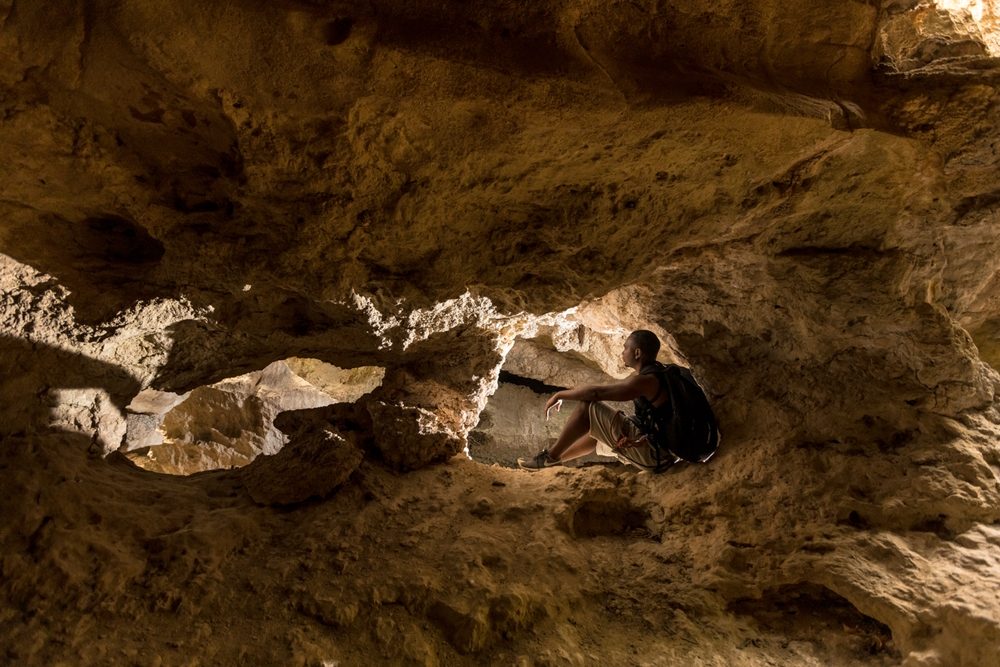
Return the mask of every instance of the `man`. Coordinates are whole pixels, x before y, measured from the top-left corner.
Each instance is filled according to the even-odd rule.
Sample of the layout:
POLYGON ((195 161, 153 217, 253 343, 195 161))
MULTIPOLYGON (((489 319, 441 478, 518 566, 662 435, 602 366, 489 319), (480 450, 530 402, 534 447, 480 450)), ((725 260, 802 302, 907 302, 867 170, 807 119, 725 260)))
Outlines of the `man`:
POLYGON ((537 470, 593 453, 615 456, 624 462, 646 469, 655 469, 657 465, 657 453, 634 421, 601 401, 635 401, 637 410, 670 411, 669 393, 663 388, 655 370, 659 367, 655 362, 661 343, 655 334, 646 330, 636 330, 626 339, 622 353, 622 363, 636 372, 625 380, 612 384, 583 386, 557 392, 546 403, 546 418, 552 409, 559 410, 562 400, 574 400, 579 402, 556 442, 550 449, 545 449, 529 459, 518 459, 519 467, 529 470, 537 470))

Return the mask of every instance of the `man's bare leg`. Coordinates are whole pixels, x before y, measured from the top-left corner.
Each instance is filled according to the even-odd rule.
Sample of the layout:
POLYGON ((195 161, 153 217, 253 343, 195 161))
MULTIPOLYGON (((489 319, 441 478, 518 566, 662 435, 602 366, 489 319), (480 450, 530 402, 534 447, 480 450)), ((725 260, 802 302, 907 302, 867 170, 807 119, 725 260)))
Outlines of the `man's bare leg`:
POLYGON ((568 420, 556 442, 549 450, 548 457, 552 461, 566 460, 583 455, 583 453, 566 456, 576 449, 577 444, 585 438, 593 440, 589 435, 590 428, 589 403, 585 402, 579 402, 568 420))
POLYGON ((568 447, 562 454, 559 461, 567 461, 594 453, 596 450, 597 440, 588 434, 580 438, 568 447))
POLYGON ((559 464, 559 462, 579 457, 596 450, 596 441, 589 434, 590 427, 589 408, 589 402, 579 402, 567 421, 555 444, 549 449, 544 449, 535 456, 528 458, 518 458, 518 464, 522 469, 536 470, 559 464))

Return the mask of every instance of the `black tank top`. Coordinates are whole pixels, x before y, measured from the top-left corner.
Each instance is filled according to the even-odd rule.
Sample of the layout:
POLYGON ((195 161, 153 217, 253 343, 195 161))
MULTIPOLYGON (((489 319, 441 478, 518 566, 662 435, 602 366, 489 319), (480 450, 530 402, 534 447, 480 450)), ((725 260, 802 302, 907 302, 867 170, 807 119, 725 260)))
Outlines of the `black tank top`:
POLYGON ((667 368, 659 362, 655 362, 642 367, 639 372, 640 375, 656 375, 658 383, 658 389, 652 400, 646 398, 645 396, 641 396, 633 401, 635 413, 634 421, 643 433, 649 433, 653 431, 652 424, 655 422, 668 424, 673 414, 673 406, 669 400, 658 406, 654 405, 663 393, 667 391, 666 386, 667 379, 663 376, 667 368))

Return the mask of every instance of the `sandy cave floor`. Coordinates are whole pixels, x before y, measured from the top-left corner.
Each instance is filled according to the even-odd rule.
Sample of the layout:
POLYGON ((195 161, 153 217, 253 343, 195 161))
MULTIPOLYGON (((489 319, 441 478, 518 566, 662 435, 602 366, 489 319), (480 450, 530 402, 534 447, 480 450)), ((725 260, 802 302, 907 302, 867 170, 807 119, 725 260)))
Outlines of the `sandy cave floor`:
MULTIPOLYGON (((711 535, 710 511, 670 506, 678 487, 698 482, 699 471, 690 467, 652 477, 615 464, 530 473, 475 463, 460 455, 443 464, 400 475, 366 462, 334 497, 282 510, 258 506, 249 499, 235 471, 173 477, 141 471, 121 457, 85 457, 79 437, 62 433, 39 443, 9 437, 4 444, 4 473, 15 482, 4 496, 3 566, 5 595, 0 618, 4 663, 25 665, 96 664, 175 665, 248 664, 343 665, 383 664, 680 665, 886 665, 900 662, 887 629, 819 586, 787 587, 759 600, 730 601, 693 583, 691 543, 711 535), (32 460, 35 466, 10 467, 11 459, 32 460)), ((725 466, 724 452, 710 466, 725 466)))

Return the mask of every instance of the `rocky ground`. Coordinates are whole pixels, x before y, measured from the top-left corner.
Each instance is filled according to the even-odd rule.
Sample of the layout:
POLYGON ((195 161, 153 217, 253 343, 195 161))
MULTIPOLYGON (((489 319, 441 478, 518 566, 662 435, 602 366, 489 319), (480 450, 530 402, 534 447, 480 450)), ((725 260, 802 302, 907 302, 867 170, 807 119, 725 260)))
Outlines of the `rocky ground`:
MULTIPOLYGON (((280 510, 252 503, 236 472, 205 473, 186 479, 137 470, 121 457, 85 459, 74 436, 52 436, 43 443, 5 442, 4 475, 11 484, 5 510, 19 519, 6 524, 3 541, 5 660, 13 664, 472 664, 817 664, 898 664, 900 655, 889 628, 867 616, 830 589, 790 578, 766 590, 734 592, 715 582, 709 553, 747 567, 767 545, 747 542, 750 525, 771 520, 753 504, 737 513, 709 500, 735 481, 725 472, 727 456, 712 465, 651 476, 613 465, 528 473, 474 463, 462 457, 406 475, 393 474, 376 464, 364 464, 334 496, 280 510)), ((819 544, 801 544, 811 556, 837 550, 838 534, 819 544)), ((794 543, 804 527, 790 523, 776 539, 794 543)))

